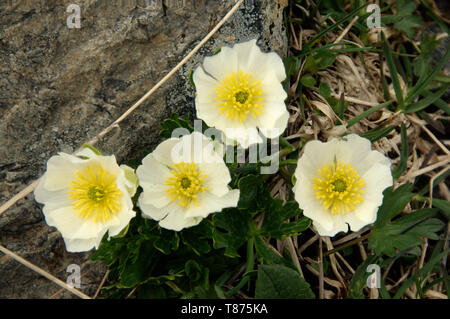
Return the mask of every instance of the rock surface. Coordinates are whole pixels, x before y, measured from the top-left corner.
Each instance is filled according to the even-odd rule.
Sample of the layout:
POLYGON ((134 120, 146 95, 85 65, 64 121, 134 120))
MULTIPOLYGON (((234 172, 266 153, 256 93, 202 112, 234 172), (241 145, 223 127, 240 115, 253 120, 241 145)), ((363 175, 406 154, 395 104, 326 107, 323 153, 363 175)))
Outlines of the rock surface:
MULTIPOLYGON (((61 151, 72 152, 92 138, 116 119, 165 75, 206 35, 234 4, 234 0, 220 1, 214 0, 119 0, 115 1, 95 0, 76 0, 81 10, 81 28, 69 28, 66 22, 71 13, 65 11, 72 2, 59 0, 31 1, 7 0, 0 3, 0 205, 6 201, 44 173, 47 159, 61 151)), ((147 150, 152 150, 158 143, 159 123, 172 112, 195 115, 193 90, 188 81, 189 73, 201 60, 222 45, 257 38, 265 50, 274 50, 284 57, 287 48, 281 2, 272 0, 248 0, 206 45, 173 77, 116 129, 102 139, 96 146, 106 154, 116 154, 119 163, 123 163, 147 150)), ((89 262, 89 253, 72 254, 65 251, 64 243, 58 231, 46 225, 39 205, 30 194, 0 216, 0 244, 65 281, 69 273, 65 272, 69 264, 81 265, 83 292, 93 297, 105 271, 105 265, 89 262)), ((0 253, 0 298, 74 298, 71 294, 8 257, 0 253)))

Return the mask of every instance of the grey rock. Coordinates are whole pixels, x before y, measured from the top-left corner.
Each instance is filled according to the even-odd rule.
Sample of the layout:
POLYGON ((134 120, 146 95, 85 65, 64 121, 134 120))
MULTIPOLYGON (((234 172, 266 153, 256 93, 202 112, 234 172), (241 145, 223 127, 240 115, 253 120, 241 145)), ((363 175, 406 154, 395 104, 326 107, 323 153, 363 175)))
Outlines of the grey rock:
MULTIPOLYGON (((7 0, 0 3, 0 205, 6 201, 44 173, 47 159, 61 151, 72 152, 109 125, 142 96, 166 74, 214 27, 233 5, 236 1, 152 0, 76 0, 81 9, 81 28, 68 28, 66 21, 70 14, 66 12, 67 3, 55 0, 7 0)), ((158 135, 160 122, 171 113, 188 114, 195 119, 194 92, 188 80, 191 70, 220 46, 256 38, 265 50, 274 50, 284 57, 287 50, 286 35, 282 19, 282 7, 272 0, 249 0, 185 66, 116 129, 103 138, 96 146, 106 154, 115 154, 120 164, 142 154, 146 150, 150 151, 160 142, 158 135)), ((77 264, 81 266, 83 293, 93 296, 105 271, 105 265, 89 261, 90 253, 71 254, 66 252, 61 236, 57 230, 46 225, 39 205, 31 193, 0 216, 0 243, 6 247, 65 281, 68 275, 66 271, 68 265, 77 264)), ((74 296, 8 257, 0 254, 0 298, 73 298, 74 296)))

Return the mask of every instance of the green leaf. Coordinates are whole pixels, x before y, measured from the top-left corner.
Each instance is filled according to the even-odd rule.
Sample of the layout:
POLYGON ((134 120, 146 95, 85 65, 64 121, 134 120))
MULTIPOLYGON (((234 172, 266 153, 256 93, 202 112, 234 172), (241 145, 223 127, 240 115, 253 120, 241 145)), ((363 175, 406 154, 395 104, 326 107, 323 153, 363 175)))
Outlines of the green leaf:
POLYGON ((371 255, 366 258, 364 262, 358 266, 353 276, 349 286, 348 296, 347 297, 351 299, 364 299, 363 288, 366 288, 368 278, 371 274, 367 271, 367 267, 371 264, 375 264, 378 258, 379 257, 375 255, 371 255))
POLYGON ((228 209, 220 213, 213 214, 213 225, 215 226, 213 230, 213 243, 215 249, 225 248, 225 255, 229 257, 238 257, 240 256, 237 251, 252 235, 250 232, 249 224, 254 223, 249 213, 236 209, 228 209), (227 232, 222 232, 219 228, 224 230, 227 232))
POLYGON ((187 276, 193 281, 197 281, 201 278, 202 274, 202 267, 194 260, 188 260, 185 264, 185 271, 187 276))
POLYGON ((297 268, 290 262, 272 250, 264 241, 260 236, 256 236, 255 239, 255 246, 258 259, 259 260, 261 264, 274 264, 283 265, 293 269, 297 271, 297 268))
POLYGON ((413 61, 413 70, 415 75, 419 77, 423 74, 427 73, 430 69, 431 66, 432 52, 439 44, 439 41, 435 39, 435 36, 431 36, 425 33, 424 34, 420 43, 420 48, 421 54, 416 57, 413 61))
POLYGON ((146 283, 147 284, 149 283, 155 285, 161 285, 167 282, 174 281, 175 279, 183 276, 182 271, 179 272, 174 274, 163 275, 157 276, 152 276, 143 281, 142 284, 146 283))
MULTIPOLYGON (((420 245, 424 242, 423 241, 420 237, 418 237, 412 234, 404 234, 400 236, 393 236, 387 239, 391 241, 392 247, 386 251, 386 255, 393 256, 395 253, 395 248, 401 251, 405 250, 412 247, 420 245)), ((378 253, 375 248, 375 250, 377 254, 381 254, 383 252, 378 251, 378 253)))
POLYGON ((306 58, 305 63, 303 67, 303 72, 310 72, 314 74, 315 74, 318 72, 318 68, 315 61, 314 57, 310 55, 306 58))
POLYGON ((197 226, 186 229, 181 232, 180 236, 184 244, 192 248, 194 252, 198 255, 206 254, 211 251, 211 247, 208 238, 212 238, 212 226, 209 220, 205 219, 197 226))
POLYGON ((316 81, 313 76, 309 75, 311 74, 307 74, 303 76, 302 76, 300 80, 301 84, 305 86, 306 87, 312 87, 316 85, 316 81))
POLYGON ((395 249, 402 251, 419 245, 423 243, 422 237, 425 237, 436 240, 440 237, 435 233, 440 230, 445 225, 439 220, 431 217, 436 215, 437 209, 422 209, 411 213, 396 220, 391 223, 375 229, 369 240, 369 248, 373 249, 376 255, 380 255, 385 254, 389 256, 395 256, 395 249))
POLYGON ((404 32, 409 36, 407 37, 413 38, 415 33, 415 29, 419 28, 422 24, 423 23, 422 19, 418 16, 409 15, 407 16, 403 16, 401 20, 395 23, 394 22, 394 27, 399 30, 404 32))
POLYGON ((441 210, 445 215, 446 213, 447 219, 450 215, 450 202, 445 200, 435 199, 432 200, 432 205, 437 208, 441 210))
POLYGON ((173 249, 174 250, 178 249, 179 243, 179 237, 177 233, 173 231, 166 230, 160 227, 155 232, 159 235, 157 239, 153 241, 153 246, 157 249, 163 253, 167 255, 171 253, 173 249))
POLYGON ((427 76, 425 72, 421 73, 419 78, 414 87, 410 90, 408 95, 406 99, 406 103, 411 103, 418 95, 422 93, 422 92, 431 81, 436 77, 439 72, 441 72, 444 66, 448 61, 450 57, 450 50, 447 50, 444 56, 439 60, 438 64, 434 67, 432 72, 429 74, 427 76))
POLYGON ((386 24, 394 23, 394 27, 399 30, 403 31, 407 34, 409 38, 414 38, 414 33, 416 28, 420 27, 423 22, 419 15, 413 15, 417 8, 417 3, 414 1, 397 0, 397 12, 395 16, 385 16, 381 17, 381 21, 386 24))
POLYGON ((403 18, 401 16, 391 15, 384 15, 380 17, 380 21, 382 25, 391 24, 398 22, 403 18))
POLYGON ((299 273, 285 266, 279 265, 259 265, 258 274, 256 284, 255 298, 268 299, 313 299, 316 298, 309 285, 304 279, 300 277, 299 273))
POLYGON ((121 250, 126 247, 126 241, 120 239, 116 239, 112 238, 111 240, 107 240, 107 234, 105 234, 100 246, 91 256, 92 261, 100 261, 104 262, 108 266, 112 266, 117 259, 120 254, 121 250))
POLYGON ((319 86, 319 94, 324 98, 327 100, 331 97, 331 90, 329 84, 325 82, 321 82, 319 86))
POLYGON ((238 187, 240 191, 240 196, 238 204, 238 208, 247 209, 251 207, 255 207, 256 203, 256 199, 259 192, 260 185, 262 185, 263 177, 262 175, 251 174, 241 178, 238 183, 238 187))
POLYGON ((189 82, 192 86, 194 89, 195 90, 196 90, 195 81, 194 83, 193 76, 194 70, 190 70, 188 78, 189 78, 189 82))
POLYGON ((318 69, 325 69, 332 65, 335 61, 336 60, 336 56, 334 54, 324 50, 320 51, 316 54, 314 56, 318 69))
POLYGON ((383 202, 378 212, 377 219, 375 226, 377 228, 384 226, 388 221, 396 216, 401 213, 406 205, 413 197, 412 189, 413 185, 409 184, 402 185, 393 192, 392 187, 387 189, 383 193, 383 202))
POLYGON ((294 236, 299 234, 310 227, 310 218, 302 217, 290 222, 286 222, 288 219, 299 216, 301 213, 297 202, 288 202, 283 206, 283 200, 270 198, 264 202, 265 210, 264 220, 261 229, 261 234, 265 236, 278 239, 282 239, 290 236, 294 236))
POLYGON ((440 238, 439 237, 436 233, 441 230, 444 226, 445 224, 440 220, 436 218, 432 218, 426 220, 419 224, 409 231, 406 233, 409 234, 414 235, 420 237, 424 237, 428 238, 432 240, 437 240, 440 238))
POLYGON ((149 242, 144 242, 140 248, 139 254, 139 258, 133 258, 136 260, 133 262, 126 262, 120 274, 120 288, 132 288, 145 280, 147 276, 147 271, 153 255, 154 254, 154 250, 149 242))
POLYGON ((171 138, 173 130, 177 129, 178 128, 182 128, 186 129, 186 133, 191 133, 194 129, 191 124, 187 115, 184 119, 178 116, 180 115, 173 113, 169 118, 165 120, 161 123, 159 136, 163 138, 171 138))
POLYGON ((294 56, 283 59, 287 76, 295 76, 299 70, 301 65, 301 61, 298 57, 294 56))
POLYGON ((436 215, 436 209, 426 208, 418 210, 417 210, 402 217, 397 219, 390 224, 393 226, 397 226, 401 228, 399 229, 404 229, 409 228, 419 223, 425 219, 436 215))
POLYGON ((397 6, 398 12, 396 13, 400 16, 404 16, 412 14, 417 8, 417 3, 413 2, 415 1, 397 0, 397 6))

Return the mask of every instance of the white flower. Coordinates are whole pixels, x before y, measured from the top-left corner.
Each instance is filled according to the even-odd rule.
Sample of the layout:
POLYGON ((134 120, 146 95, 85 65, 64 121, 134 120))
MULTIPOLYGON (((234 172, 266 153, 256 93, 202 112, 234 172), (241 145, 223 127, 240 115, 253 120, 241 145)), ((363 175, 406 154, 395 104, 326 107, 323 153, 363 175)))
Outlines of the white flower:
POLYGON ((127 226, 129 222, 135 215, 131 198, 135 194, 137 187, 137 179, 132 169, 124 164, 119 167, 114 156, 101 156, 96 154, 88 148, 84 148, 77 156, 64 153, 51 157, 47 163, 47 169, 34 192, 35 198, 38 202, 44 204, 43 211, 47 224, 56 227, 61 234, 65 242, 67 251, 72 252, 88 251, 94 247, 98 248, 102 238, 107 231, 109 236, 114 236, 127 226))
POLYGON ((199 224, 203 218, 207 217, 210 213, 219 212, 226 207, 236 207, 239 197, 239 190, 230 190, 228 184, 231 180, 230 174, 223 160, 222 153, 218 151, 213 141, 200 133, 196 132, 179 138, 172 138, 163 142, 150 154, 145 157, 137 170, 140 186, 144 189, 139 198, 138 203, 143 215, 159 221, 159 226, 176 231, 199 224), (184 151, 180 156, 180 148, 184 151))
POLYGON ((383 197, 382 193, 385 188, 392 186, 393 182, 390 167, 390 160, 377 151, 372 151, 370 141, 355 134, 351 134, 340 139, 334 138, 325 143, 318 141, 312 141, 305 144, 304 152, 298 163, 295 174, 297 180, 293 190, 297 201, 305 216, 313 220, 313 225, 321 236, 333 236, 341 231, 347 232, 349 224, 352 231, 357 231, 376 220, 378 208, 381 204, 383 197))
POLYGON ((262 140, 258 135, 257 127, 266 138, 275 138, 282 134, 286 128, 289 115, 284 102, 287 96, 281 84, 286 77, 284 66, 280 57, 275 52, 263 53, 256 44, 256 39, 247 42, 236 44, 232 47, 222 47, 220 53, 210 57, 205 58, 203 64, 194 71, 193 78, 197 93, 195 102, 198 117, 211 127, 215 127, 223 132, 228 140, 226 144, 232 144, 237 141, 245 148, 254 143, 258 143, 262 140))

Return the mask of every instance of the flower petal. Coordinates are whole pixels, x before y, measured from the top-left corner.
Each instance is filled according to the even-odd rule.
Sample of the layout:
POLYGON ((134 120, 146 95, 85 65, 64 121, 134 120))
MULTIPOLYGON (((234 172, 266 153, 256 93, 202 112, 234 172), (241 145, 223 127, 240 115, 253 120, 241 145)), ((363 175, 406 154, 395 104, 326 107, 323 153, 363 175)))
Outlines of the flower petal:
MULTIPOLYGON (((216 105, 216 101, 217 95, 216 89, 220 83, 217 80, 206 74, 201 66, 196 68, 193 74, 193 80, 195 85, 196 91, 196 103, 206 103, 212 107, 216 105)), ((218 107, 215 108, 218 110, 218 107)))
POLYGON ((190 208, 185 211, 185 217, 201 217, 206 218, 209 214, 222 211, 223 208, 230 207, 236 207, 239 199, 239 190, 232 190, 220 197, 216 196, 209 192, 206 192, 198 195, 198 199, 199 205, 191 205, 190 208))
POLYGON ((185 228, 191 227, 197 225, 201 222, 202 218, 200 217, 196 217, 192 218, 185 215, 185 211, 179 206, 174 203, 167 207, 168 215, 158 223, 162 227, 170 230, 179 231, 185 228))
POLYGON ((228 184, 231 180, 230 174, 227 168, 222 159, 222 163, 205 163, 199 164, 199 168, 203 173, 207 175, 207 177, 204 181, 203 186, 207 188, 209 192, 216 196, 220 197, 224 195, 229 192, 228 184))
MULTIPOLYGON (((155 158, 155 154, 151 153, 145 157, 142 161, 142 165, 137 168, 136 173, 140 184, 144 183, 154 185, 161 184, 163 185, 167 179, 167 178, 171 176, 171 173, 168 167, 163 164, 155 158)), ((163 149, 166 150, 170 153, 171 149, 167 148, 163 149)))
POLYGON ((330 228, 326 228, 323 226, 325 225, 320 223, 315 220, 313 220, 313 225, 316 229, 320 236, 327 236, 332 237, 339 233, 340 232, 348 232, 348 225, 341 215, 333 215, 332 218, 333 222, 333 226, 330 228))
POLYGON ((48 160, 47 165, 47 169, 45 174, 47 178, 43 181, 40 182, 45 189, 52 191, 60 190, 69 187, 70 183, 74 178, 74 174, 79 168, 79 164, 83 160, 79 160, 77 157, 67 154, 63 153, 59 153, 58 155, 53 156, 48 160))
POLYGON ((141 183, 141 185, 145 191, 141 194, 139 199, 141 203, 146 205, 150 204, 156 208, 162 208, 166 206, 171 202, 171 198, 168 195, 166 191, 168 186, 162 185, 156 185, 141 183))
POLYGON ((209 57, 205 57, 203 62, 203 66, 204 70, 214 78, 219 81, 223 80, 234 72, 238 73, 238 63, 236 51, 231 48, 227 46, 223 46, 218 54, 209 57))
POLYGON ((368 200, 365 200, 364 202, 357 206, 355 210, 345 214, 344 219, 349 225, 352 231, 358 231, 365 226, 375 222, 379 205, 375 203, 368 200))
POLYGON ((365 199, 374 203, 378 206, 382 204, 383 196, 383 191, 388 187, 393 186, 393 179, 391 173, 390 166, 384 165, 379 163, 375 163, 370 169, 365 172, 366 173, 360 177, 364 180, 365 185, 364 190, 364 197, 365 199))
POLYGON ((321 225, 324 229, 329 230, 333 227, 333 221, 331 213, 325 210, 319 200, 315 196, 312 184, 308 177, 303 174, 303 171, 298 171, 297 181, 293 189, 296 201, 299 203, 299 207, 303 210, 303 214, 317 223, 321 225))
MULTIPOLYGON (((280 103, 285 101, 287 97, 287 94, 280 82, 274 81, 276 80, 272 78, 262 81, 261 82, 261 88, 263 92, 264 93, 260 96, 264 99, 262 103, 264 104, 268 102, 273 102, 280 103)), ((283 107, 286 109, 286 106, 283 107)))
POLYGON ((286 76, 283 62, 279 55, 273 52, 267 53, 263 53, 257 44, 257 40, 255 39, 249 41, 238 43, 233 46, 233 50, 236 51, 238 64, 238 68, 243 71, 248 73, 249 72, 253 74, 259 79, 275 77, 279 83, 286 78, 286 76), (264 68, 260 67, 264 64, 264 68))
POLYGON ((138 179, 133 169, 130 167, 126 165, 120 165, 121 170, 122 168, 123 174, 123 178, 125 182, 125 186, 128 194, 131 198, 135 195, 138 185, 138 179))
POLYGON ((148 198, 146 201, 146 196, 142 194, 139 198, 138 201, 138 205, 140 208, 144 217, 147 217, 156 220, 160 220, 164 218, 168 213, 167 205, 160 208, 158 208, 148 203, 148 198))
POLYGON ((110 226, 108 232, 109 236, 115 236, 119 234, 129 223, 132 218, 135 217, 136 213, 131 209, 123 209, 120 213, 114 216, 114 218, 118 221, 115 221, 116 226, 110 226))
POLYGON ((269 103, 265 103, 265 108, 261 115, 258 118, 259 128, 263 135, 269 138, 274 138, 279 136, 283 134, 287 127, 289 117, 289 113, 286 109, 284 102, 279 103, 271 102, 269 103))

